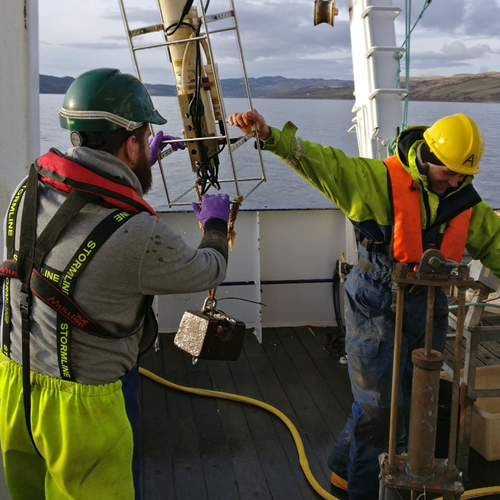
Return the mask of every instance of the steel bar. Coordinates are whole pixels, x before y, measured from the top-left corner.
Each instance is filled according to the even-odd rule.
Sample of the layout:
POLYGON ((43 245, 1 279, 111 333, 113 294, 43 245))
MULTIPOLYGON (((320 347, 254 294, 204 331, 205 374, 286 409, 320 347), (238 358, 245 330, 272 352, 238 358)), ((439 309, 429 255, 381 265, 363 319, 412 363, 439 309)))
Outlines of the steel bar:
POLYGON ((432 348, 433 324, 434 314, 435 292, 435 287, 429 286, 427 289, 427 301, 426 320, 425 343, 425 355, 428 356, 430 355, 432 348))
MULTIPOLYGON (((450 472, 457 470, 457 465, 461 464, 461 446, 459 450, 460 457, 457 458, 457 445, 459 401, 462 344, 464 328, 465 314, 466 287, 458 287, 458 299, 457 320, 455 344, 452 390, 449 445, 448 456, 448 467, 450 472)), ((463 442, 463 431, 460 436, 461 445, 463 442)))
MULTIPOLYGON (((388 458, 389 467, 395 466, 396 449, 397 441, 397 417, 399 398, 400 362, 402 338, 403 320, 404 292, 405 286, 403 283, 397 283, 396 315, 395 320, 395 334, 393 360, 393 371, 391 397, 390 424, 388 458)), ((402 266, 399 262, 397 266, 402 266)), ((400 267, 401 271, 404 268, 400 267)))

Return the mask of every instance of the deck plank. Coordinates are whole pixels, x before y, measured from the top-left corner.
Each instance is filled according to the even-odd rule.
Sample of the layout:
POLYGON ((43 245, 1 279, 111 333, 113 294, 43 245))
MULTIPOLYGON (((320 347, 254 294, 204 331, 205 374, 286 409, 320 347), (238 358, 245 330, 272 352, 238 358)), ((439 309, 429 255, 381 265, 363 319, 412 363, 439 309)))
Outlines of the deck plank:
MULTIPOLYGON (((245 412, 245 405, 237 402, 217 399, 219 413, 230 452, 230 457, 233 465, 234 477, 240 495, 233 497, 248 500, 252 500, 256 498, 270 499, 269 490, 266 478, 245 412)), ((251 397, 237 388, 235 380, 240 376, 248 379, 249 371, 247 366, 239 370, 232 372, 230 363, 220 362, 208 362, 214 390, 251 397)), ((244 351, 237 363, 241 365, 249 365, 244 351)), ((258 343, 253 335, 247 331, 245 343, 253 342, 258 343)))
MULTIPOLYGON (((148 429, 149 432, 142 432, 142 481, 141 488, 143 498, 150 500, 159 500, 163 498, 175 498, 175 490, 172 478, 174 466, 172 452, 173 445, 170 433, 165 432, 165 423, 169 418, 167 404, 167 395, 163 386, 145 377, 141 376, 140 394, 142 411, 141 420, 142 429, 148 429)), ((151 348, 140 360, 140 365, 145 365, 151 371, 164 377, 165 371, 162 357, 151 348)))
MULTIPOLYGON (((170 389, 167 393, 168 409, 168 425, 164 427, 165 432, 171 433, 172 441, 172 452, 174 457, 173 466, 174 464, 173 476, 175 487, 176 498, 196 498, 200 500, 208 499, 200 450, 200 435, 196 423, 194 406, 198 404, 197 398, 193 398, 187 393, 170 389)), ((189 387, 189 372, 186 368, 185 359, 182 352, 179 359, 179 350, 171 344, 165 346, 166 342, 162 342, 162 348, 160 354, 164 356, 165 374, 166 378, 177 384, 189 387)))
MULTIPOLYGON (((200 396, 191 398, 195 424, 199 440, 200 454, 207 494, 207 498, 216 498, 219 491, 224 491, 230 497, 237 498, 238 494, 234 476, 233 466, 231 462, 231 453, 226 438, 223 424, 219 415, 219 409, 217 399, 210 397, 200 396)), ((185 368, 187 375, 187 383, 188 387, 212 389, 212 382, 207 361, 199 360, 194 366, 190 355, 182 353, 185 368)))
POLYGON ((282 354, 286 369, 283 373, 279 375, 300 426, 299 431, 308 443, 308 453, 311 470, 317 479, 322 479, 327 485, 331 475, 326 466, 326 462, 335 441, 333 429, 330 420, 339 408, 332 408, 336 398, 299 338, 311 335, 310 331, 288 328, 281 328, 279 335, 273 330, 273 335, 268 335, 268 343, 264 342, 265 349, 281 340, 284 350, 282 354))
MULTIPOLYGON (((322 497, 311 487, 300 466, 297 449, 289 429, 276 415, 254 405, 191 394, 162 386, 141 376, 142 429, 142 499, 149 500, 316 500, 322 497)), ((326 459, 347 418, 352 402, 347 368, 339 362, 338 355, 328 350, 328 340, 331 330, 318 328, 268 328, 263 331, 263 343, 259 343, 251 331, 246 332, 242 354, 238 360, 229 362, 200 360, 193 366, 190 356, 173 346, 173 334, 161 334, 162 348, 159 352, 149 351, 141 359, 141 365, 168 380, 183 386, 213 389, 256 399, 270 404, 289 418, 299 433, 313 475, 321 487, 328 491, 329 475, 326 459)), ((495 485, 500 482, 500 461, 488 462, 471 449, 470 478, 465 484, 466 489, 495 485)), ((500 351, 500 344, 488 342, 480 352, 482 365, 500 361, 495 355, 500 351)), ((500 500, 500 495, 489 497, 500 500)))
MULTIPOLYGON (((257 432, 259 443, 263 437, 263 467, 267 474, 271 473, 269 487, 273 498, 292 498, 303 499, 313 498, 311 489, 305 479, 299 463, 298 454, 290 431, 283 421, 271 412, 266 412, 266 419, 264 423, 261 409, 257 415, 254 408, 250 407, 253 418, 252 423, 258 427, 265 426, 257 432)), ((260 399, 288 417, 295 427, 300 429, 299 423, 287 394, 286 390, 293 382, 287 377, 285 385, 279 375, 287 370, 282 356, 283 348, 280 342, 276 343, 274 339, 274 331, 270 329, 264 329, 263 336, 265 340, 260 344, 255 341, 246 345, 245 351, 259 390, 260 399), (271 350, 265 350, 268 345, 272 346, 271 350)), ((311 452, 308 442, 304 442, 306 454, 311 452)), ((236 377, 236 365, 231 365, 232 370, 236 377)), ((239 392, 244 395, 248 392, 239 392)))
MULTIPOLYGON (((293 497, 295 490, 291 476, 288 456, 286 451, 283 447, 284 426, 270 413, 265 410, 249 404, 243 404, 241 408, 246 421, 247 433, 246 439, 252 442, 256 457, 256 464, 264 477, 258 490, 249 491, 254 497, 272 499, 277 498, 284 499, 293 497), (291 479, 283 482, 283 478, 291 479)), ((245 339, 244 354, 237 362, 228 362, 229 369, 234 383, 234 388, 232 392, 249 398, 266 401, 265 396, 262 392, 263 378, 277 395, 283 390, 269 371, 264 374, 261 366, 258 362, 254 364, 253 359, 269 362, 262 354, 262 347, 253 334, 247 334, 245 339)), ((240 432, 238 428, 234 428, 230 438, 239 440, 240 432)), ((243 462, 242 467, 246 466, 243 462)))

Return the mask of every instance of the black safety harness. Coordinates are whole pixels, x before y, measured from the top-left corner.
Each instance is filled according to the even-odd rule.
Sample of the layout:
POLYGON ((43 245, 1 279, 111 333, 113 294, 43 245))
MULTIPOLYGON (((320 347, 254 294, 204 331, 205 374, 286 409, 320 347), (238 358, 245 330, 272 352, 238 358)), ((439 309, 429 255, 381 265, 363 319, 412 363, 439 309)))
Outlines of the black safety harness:
MULTIPOLYGON (((57 313, 57 343, 59 372, 62 380, 75 381, 71 360, 71 340, 73 327, 102 338, 114 339, 118 337, 88 316, 73 299, 73 292, 78 278, 105 242, 127 221, 133 216, 130 212, 149 211, 155 213, 144 201, 144 209, 137 208, 137 200, 130 200, 133 210, 116 209, 101 221, 85 239, 63 270, 56 270, 44 264, 45 257, 54 246, 68 223, 89 203, 102 203, 103 198, 108 204, 113 196, 113 189, 106 189, 104 198, 102 186, 96 185, 94 190, 91 185, 72 178, 70 192, 37 239, 36 230, 39 180, 45 178, 47 170, 40 176, 41 167, 35 163, 30 167, 27 183, 20 188, 12 200, 7 217, 6 238, 7 258, 0 267, 0 275, 4 277, 4 304, 2 352, 9 358, 11 350, 11 278, 19 279, 21 283, 20 302, 22 338, 23 398, 28 431, 33 442, 30 419, 31 408, 30 387, 30 313, 32 293, 57 313), (23 196, 24 200, 19 241, 19 253, 15 249, 17 213, 23 196)), ((144 323, 136 330, 121 336, 131 336, 143 329, 144 333, 140 346, 142 351, 152 343, 157 333, 156 319, 151 307, 153 298, 148 296, 144 323)), ((58 158, 64 161, 67 168, 67 161, 85 177, 85 167, 65 158, 58 158)), ((59 184, 69 180, 62 178, 56 172, 54 176, 59 184)), ((117 193, 118 205, 123 206, 124 195, 117 193)), ((103 184, 113 188, 113 182, 102 177, 103 184)))

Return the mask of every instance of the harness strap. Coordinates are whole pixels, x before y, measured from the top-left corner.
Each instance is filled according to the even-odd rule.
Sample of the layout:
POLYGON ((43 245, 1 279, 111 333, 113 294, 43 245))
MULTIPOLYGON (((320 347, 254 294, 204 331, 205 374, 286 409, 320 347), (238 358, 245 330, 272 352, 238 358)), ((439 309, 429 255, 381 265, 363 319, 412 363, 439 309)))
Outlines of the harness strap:
POLYGON ((7 254, 7 258, 12 259, 14 255, 16 228, 16 223, 17 215, 21 199, 27 187, 27 183, 24 183, 20 188, 14 197, 9 208, 7 216, 6 238, 7 254))
POLYGON ((390 248, 390 243, 382 241, 380 242, 375 241, 362 237, 360 243, 367 251, 377 254, 389 254, 390 248))
MULTIPOLYGON (((15 195, 10 205, 7 216, 7 221, 5 234, 7 253, 7 259, 17 259, 15 252, 16 221, 21 198, 27 188, 27 183, 24 183, 15 195)), ((4 265, 1 266, 0 275, 4 276, 3 302, 4 306, 2 319, 3 325, 2 352, 8 357, 10 357, 11 342, 10 341, 10 332, 12 312, 10 300, 10 273, 3 274, 4 265)), ((15 277, 17 277, 17 264, 15 270, 15 277)))
POLYGON ((121 210, 118 210, 113 212, 100 222, 85 239, 72 257, 64 270, 60 275, 59 286, 66 295, 71 296, 75 281, 81 274, 88 265, 98 250, 122 224, 129 220, 132 214, 121 210))
POLYGON ((75 191, 71 192, 42 232, 39 238, 39 246, 36 245, 36 216, 38 200, 38 176, 33 164, 29 173, 21 223, 20 246, 19 256, 17 264, 19 278, 21 282, 20 304, 22 331, 22 348, 23 398, 27 428, 32 442, 36 450, 40 453, 34 441, 31 428, 31 395, 30 372, 30 325, 31 291, 30 282, 32 272, 41 265, 46 254, 54 245, 66 225, 87 203, 95 198, 94 194, 75 191))
POLYGON ((57 286, 53 284, 34 268, 31 280, 31 287, 32 293, 50 307, 56 311, 81 330, 96 336, 109 339, 114 338, 113 334, 95 322, 69 297, 57 286))
MULTIPOLYGON (((22 365, 23 400, 27 429, 34 447, 39 452, 34 441, 31 428, 30 339, 30 320, 31 292, 57 312, 57 335, 59 366, 62 379, 74 380, 71 365, 71 330, 74 325, 86 332, 101 337, 112 338, 116 336, 88 317, 71 299, 71 293, 76 279, 88 264, 98 248, 132 215, 122 209, 112 213, 99 224, 80 247, 63 273, 42 265, 47 254, 54 246, 65 227, 82 209, 85 205, 99 197, 118 207, 128 206, 134 214, 145 210, 157 215, 136 193, 129 199, 131 188, 122 187, 110 181, 110 185, 119 192, 115 197, 102 195, 99 185, 87 184, 77 181, 71 187, 57 181, 57 188, 70 193, 36 240, 38 198, 39 166, 32 164, 29 170, 27 183, 22 186, 14 197, 8 212, 6 234, 7 260, 1 264, 0 275, 5 276, 4 309, 3 352, 10 357, 10 331, 11 323, 10 278, 17 278, 21 281, 20 304, 22 337, 22 365), (17 213, 22 196, 25 195, 19 238, 19 255, 15 251, 17 213), (62 276, 59 282, 50 277, 62 276)), ((153 297, 147 297, 143 325, 129 335, 136 334, 144 325, 143 345, 156 335, 157 331, 156 319, 151 308, 153 297)), ((55 183, 41 174, 40 181, 55 183)), ((79 165, 64 159, 67 163, 83 168, 79 165)))
POLYGON ((70 193, 46 226, 36 241, 36 245, 34 254, 33 265, 36 269, 39 269, 46 255, 54 246, 60 235, 70 221, 90 202, 98 198, 95 194, 75 190, 70 193))
POLYGON ((18 275, 21 283, 28 285, 33 266, 33 262, 36 239, 36 215, 38 199, 38 191, 37 187, 38 181, 38 176, 32 164, 29 171, 26 191, 29 195, 25 197, 21 223, 20 246, 18 261, 18 275))
POLYGON ((21 224, 20 247, 18 265, 18 274, 21 282, 20 303, 22 335, 22 365, 23 399, 26 425, 29 435, 34 447, 39 455, 41 455, 34 441, 31 426, 31 395, 30 372, 30 303, 31 297, 29 283, 29 279, 33 266, 33 258, 36 236, 36 214, 38 198, 38 177, 32 165, 30 169, 28 179, 26 191, 29 195, 25 197, 21 224))

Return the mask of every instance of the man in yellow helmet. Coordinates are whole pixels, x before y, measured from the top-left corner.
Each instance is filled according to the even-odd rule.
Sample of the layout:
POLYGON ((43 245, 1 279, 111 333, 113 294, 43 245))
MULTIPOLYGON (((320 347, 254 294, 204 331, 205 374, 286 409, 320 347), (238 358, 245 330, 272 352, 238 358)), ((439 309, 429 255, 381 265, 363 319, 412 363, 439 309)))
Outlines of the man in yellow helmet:
MULTIPOLYGON (((379 454, 387 450, 388 445, 395 316, 392 310, 391 275, 394 261, 418 263, 424 250, 437 247, 449 260, 460 261, 466 247, 469 254, 500 277, 500 219, 472 186, 473 176, 478 173, 484 146, 483 136, 473 119, 461 114, 444 117, 429 127, 417 126, 406 129, 398 136, 396 154, 383 161, 358 157, 347 157, 341 150, 311 142, 295 136, 297 127, 289 122, 280 130, 268 126, 264 118, 254 110, 230 115, 228 123, 238 126, 245 135, 255 126, 263 149, 274 153, 339 207, 359 231, 359 262, 351 271, 345 283, 346 351, 354 401, 351 415, 328 460, 332 475, 332 485, 348 490, 350 500, 378 499, 379 454)), ((405 288, 401 361, 400 409, 408 409, 411 392, 411 351, 423 346, 426 316, 427 289, 405 288)), ((448 320, 448 307, 446 295, 442 292, 436 296, 433 329, 433 348, 442 352, 445 345, 448 320)), ((405 438, 404 411, 399 411, 400 438, 405 438)))

